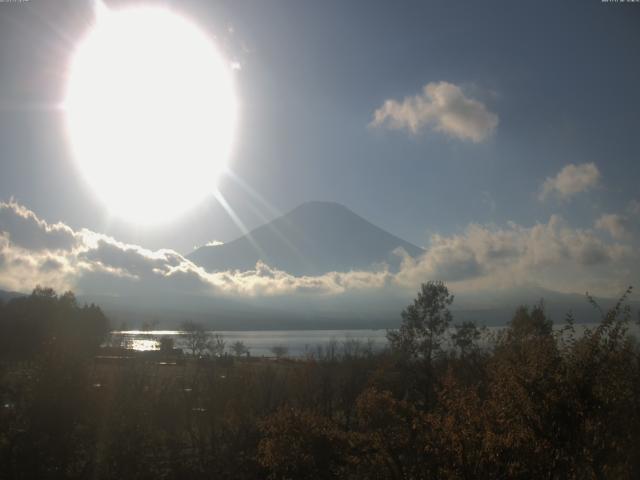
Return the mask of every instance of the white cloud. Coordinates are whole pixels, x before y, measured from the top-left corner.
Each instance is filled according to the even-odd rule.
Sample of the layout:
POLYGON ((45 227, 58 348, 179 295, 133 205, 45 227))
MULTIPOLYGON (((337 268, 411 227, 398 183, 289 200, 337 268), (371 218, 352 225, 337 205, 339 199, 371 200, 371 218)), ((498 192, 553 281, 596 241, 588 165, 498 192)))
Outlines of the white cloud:
POLYGON ((578 193, 586 191, 596 186, 600 178, 600 173, 597 167, 594 163, 585 163, 581 164, 567 164, 555 177, 549 177, 544 181, 538 198, 542 201, 551 196, 556 196, 561 199, 567 199, 578 193))
POLYGON ((462 234, 445 237, 437 235, 432 238, 431 245, 423 256, 417 259, 405 257, 401 271, 397 275, 397 282, 408 286, 417 284, 426 279, 447 279, 457 292, 485 288, 507 288, 520 284, 537 284, 546 288, 566 292, 599 291, 603 293, 615 293, 623 286, 637 279, 637 272, 630 268, 630 261, 638 263, 631 246, 617 243, 605 242, 592 231, 571 228, 560 216, 552 215, 547 223, 526 227, 511 223, 505 228, 470 224, 462 234))
POLYGON ((266 296, 299 294, 336 295, 358 290, 367 290, 383 288, 391 283, 392 275, 386 270, 375 272, 363 271, 341 272, 332 272, 319 276, 308 276, 296 277, 286 272, 274 269, 259 261, 255 269, 247 271, 220 272, 207 275, 210 282, 216 286, 219 291, 227 294, 243 296, 266 296))
POLYGON ((49 225, 23 206, 12 203, 0 205, 1 222, 0 227, 0 287, 27 292, 37 284, 51 286, 59 290, 73 289, 81 293, 116 295, 132 295, 146 293, 178 292, 204 295, 257 296, 270 296, 300 294, 326 295, 382 287, 390 282, 391 275, 385 270, 370 272, 333 272, 317 277, 297 277, 259 262, 253 270, 208 273, 173 250, 151 251, 138 246, 125 244, 105 235, 86 230, 76 232, 62 224, 49 225), (62 233, 65 241, 60 240, 62 233))
POLYGON ((36 217, 35 213, 12 201, 8 203, 0 202, 0 232, 8 232, 11 242, 16 245, 33 250, 67 250, 73 248, 76 244, 78 239, 72 229, 65 225, 60 223, 50 225, 36 217))
POLYGON ((595 228, 608 232, 614 239, 625 239, 629 234, 628 229, 628 221, 625 216, 617 214, 603 214, 595 221, 595 228))
POLYGON ((224 245, 224 242, 217 240, 213 240, 206 243, 205 246, 219 246, 224 245))
POLYGON ((3 222, 0 231, 0 288, 29 292, 38 283, 60 290, 72 289, 80 294, 133 295, 176 293, 207 297, 228 297, 235 298, 332 296, 336 297, 369 292, 378 297, 399 292, 413 293, 421 282, 438 279, 447 281, 456 292, 530 284, 565 292, 583 292, 587 290, 597 294, 616 294, 630 284, 638 284, 638 249, 626 243, 603 239, 592 230, 575 229, 555 214, 547 222, 527 227, 512 223, 504 227, 471 224, 462 233, 448 236, 434 235, 429 246, 420 258, 415 259, 400 251, 396 253, 403 257, 400 272, 393 274, 383 267, 377 271, 332 272, 323 275, 298 277, 260 262, 251 270, 208 273, 173 250, 151 251, 138 246, 125 244, 105 235, 86 230, 75 231, 62 224, 49 225, 23 206, 12 203, 1 205, 3 222), (18 233, 6 229, 15 228, 18 233), (32 237, 24 237, 28 231, 32 237))
POLYGON ((431 128, 461 140, 476 142, 482 142, 490 136, 498 125, 498 116, 492 112, 480 101, 467 97, 459 86, 446 82, 433 82, 424 86, 422 93, 412 97, 407 97, 400 101, 390 99, 385 101, 375 112, 371 125, 378 127, 385 126, 392 129, 405 129, 415 134, 425 128, 431 128))

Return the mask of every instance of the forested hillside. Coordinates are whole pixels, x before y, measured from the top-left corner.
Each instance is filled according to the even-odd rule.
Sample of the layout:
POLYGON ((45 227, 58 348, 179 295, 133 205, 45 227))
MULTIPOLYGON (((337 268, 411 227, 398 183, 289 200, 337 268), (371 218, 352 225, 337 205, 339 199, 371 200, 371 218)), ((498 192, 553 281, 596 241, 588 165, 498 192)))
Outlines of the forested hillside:
POLYGON ((11 301, 0 309, 2 360, 0 372, 0 470, 2 478, 182 479, 186 478, 273 479, 417 479, 514 478, 632 479, 640 476, 640 347, 627 331, 634 319, 623 298, 611 311, 603 312, 601 324, 578 336, 569 315, 562 329, 553 329, 542 305, 518 308, 506 330, 492 337, 472 323, 455 324, 449 308, 454 298, 443 283, 424 283, 414 302, 403 311, 401 328, 389 332, 390 350, 378 354, 359 342, 346 342, 338 348, 320 349, 303 360, 264 360, 226 353, 211 357, 179 354, 169 346, 151 356, 114 357, 113 350, 99 347, 105 324, 98 307, 77 307, 72 295, 37 289, 31 296, 11 301), (444 331, 454 324, 453 348, 444 348, 444 331), (38 342, 26 342, 17 335, 24 328, 38 335, 38 342), (80 336, 87 348, 77 348, 80 336))

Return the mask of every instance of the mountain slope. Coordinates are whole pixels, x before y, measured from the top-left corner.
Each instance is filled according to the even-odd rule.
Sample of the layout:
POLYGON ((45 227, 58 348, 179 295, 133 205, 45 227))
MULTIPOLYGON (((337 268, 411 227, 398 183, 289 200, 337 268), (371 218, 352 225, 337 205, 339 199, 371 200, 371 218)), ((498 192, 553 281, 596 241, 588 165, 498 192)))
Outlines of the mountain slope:
POLYGON ((25 294, 11 291, 0 290, 0 301, 7 302, 15 298, 17 298, 25 296, 25 294))
MULTIPOLYGON (((265 297, 245 297, 237 299, 221 296, 213 297, 160 293, 143 296, 129 296, 79 295, 79 304, 94 303, 100 306, 115 327, 124 322, 130 327, 140 327, 146 321, 159 321, 158 329, 176 329, 185 320, 197 321, 214 330, 275 330, 397 328, 401 323, 401 310, 412 302, 416 292, 385 289, 350 293, 331 297, 296 295, 265 297)), ((583 295, 566 294, 530 287, 457 293, 452 307, 453 325, 472 320, 480 325, 503 326, 512 318, 517 307, 521 305, 533 305, 544 299, 545 311, 558 327, 563 326, 567 313, 572 312, 576 324, 595 323, 601 320, 600 314, 587 301, 583 295)), ((610 298, 597 298, 598 303, 606 310, 615 304, 617 300, 610 298)), ((640 307, 640 302, 630 301, 634 319, 640 307)), ((630 330, 637 335, 638 327, 633 325, 630 330)))
POLYGON ((257 261, 261 260, 271 266, 296 275, 319 275, 332 271, 347 271, 359 269, 367 269, 384 262, 394 269, 399 265, 399 257, 391 253, 398 247, 403 248, 409 255, 416 256, 422 253, 422 249, 387 232, 367 221, 340 204, 328 202, 309 202, 299 206, 287 214, 274 220, 231 242, 221 245, 201 247, 188 256, 190 260, 209 271, 219 271, 233 269, 245 270, 254 268, 257 261))

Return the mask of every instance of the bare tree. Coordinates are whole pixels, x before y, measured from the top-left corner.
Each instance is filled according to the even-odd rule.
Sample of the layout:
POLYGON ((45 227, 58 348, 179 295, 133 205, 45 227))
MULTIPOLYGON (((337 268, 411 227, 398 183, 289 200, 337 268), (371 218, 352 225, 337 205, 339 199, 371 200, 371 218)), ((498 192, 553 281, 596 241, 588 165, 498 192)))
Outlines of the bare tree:
POLYGON ((173 338, 169 336, 162 336, 159 340, 159 347, 160 351, 164 354, 169 354, 173 353, 175 343, 173 338))
POLYGON ((249 350, 246 346, 243 341, 238 340, 232 344, 231 349, 235 355, 239 357, 243 355, 249 354, 249 350))
POLYGON ((207 349, 210 351, 213 356, 219 357, 223 355, 226 347, 226 343, 224 340, 222 335, 218 334, 209 334, 210 339, 208 343, 207 349))
POLYGON ((222 336, 218 334, 213 334, 205 330, 204 326, 199 323, 191 321, 184 321, 181 325, 187 350, 188 349, 194 358, 210 353, 214 356, 220 356, 224 353, 225 347, 225 343, 222 336))
POLYGON ((271 348, 271 352, 279 359, 287 356, 289 351, 287 346, 281 345, 276 345, 271 348))

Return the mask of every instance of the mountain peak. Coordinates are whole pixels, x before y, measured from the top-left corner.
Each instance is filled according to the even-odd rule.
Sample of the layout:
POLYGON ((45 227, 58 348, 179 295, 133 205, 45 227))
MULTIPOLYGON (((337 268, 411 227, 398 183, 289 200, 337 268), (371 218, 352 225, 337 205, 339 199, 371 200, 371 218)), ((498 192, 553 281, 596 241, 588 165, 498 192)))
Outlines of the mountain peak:
POLYGON ((311 200, 303 203, 294 208, 292 211, 298 210, 317 209, 331 209, 347 211, 352 211, 342 204, 333 201, 317 200, 311 200))
POLYGON ((400 259, 392 252, 399 247, 414 257, 421 254, 421 249, 379 228, 353 212, 345 206, 335 202, 319 201, 309 201, 298 206, 286 214, 229 243, 213 247, 201 247, 188 256, 195 263, 210 271, 219 271, 231 269, 246 270, 253 268, 258 260, 295 275, 318 275, 332 271, 345 271, 371 269, 383 263, 390 265, 392 269, 398 265, 400 259))
POLYGON ((331 201, 312 200, 302 203, 284 215, 284 217, 292 215, 352 215, 360 217, 343 204, 331 201))

